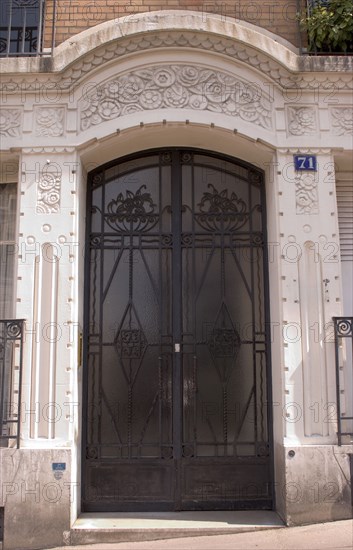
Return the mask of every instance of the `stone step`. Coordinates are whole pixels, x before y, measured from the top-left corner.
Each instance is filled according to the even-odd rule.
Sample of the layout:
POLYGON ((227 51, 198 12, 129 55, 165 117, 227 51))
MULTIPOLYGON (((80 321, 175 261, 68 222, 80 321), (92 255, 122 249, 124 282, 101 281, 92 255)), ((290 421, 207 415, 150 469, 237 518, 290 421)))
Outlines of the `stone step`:
POLYGON ((141 513, 84 513, 77 519, 72 528, 66 544, 77 545, 104 543, 131 542, 211 535, 228 534, 285 527, 283 523, 275 512, 267 511, 212 511, 210 512, 167 512, 159 513, 155 512, 141 513))

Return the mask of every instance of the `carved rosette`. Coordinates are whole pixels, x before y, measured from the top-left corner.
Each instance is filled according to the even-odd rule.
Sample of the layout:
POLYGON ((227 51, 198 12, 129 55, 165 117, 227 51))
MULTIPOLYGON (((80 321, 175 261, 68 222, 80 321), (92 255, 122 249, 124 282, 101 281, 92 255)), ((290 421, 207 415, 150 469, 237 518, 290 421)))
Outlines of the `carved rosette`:
POLYGON ((64 119, 64 107, 49 108, 45 107, 46 108, 37 108, 35 116, 35 132, 36 136, 45 136, 56 137, 61 136, 64 132, 64 127, 63 123, 64 119))
POLYGON ((0 114, 0 135, 7 137, 20 137, 21 117, 21 109, 1 109, 0 114))
POLYGON ((106 120, 111 120, 138 111, 165 108, 186 108, 221 113, 240 118, 247 122, 256 124, 266 129, 272 129, 272 104, 262 89, 254 84, 241 81, 225 73, 187 65, 169 65, 148 68, 135 71, 109 81, 88 92, 81 101, 81 130, 85 130, 106 120))
POLYGON ((350 107, 338 107, 336 108, 332 108, 331 113, 331 117, 333 132, 333 134, 338 136, 345 135, 353 135, 353 109, 350 107))
POLYGON ((42 173, 37 189, 37 199, 36 212, 41 214, 58 213, 60 209, 61 176, 57 174, 51 173, 42 173))
POLYGON ((316 214, 319 212, 318 203, 318 197, 317 184, 314 174, 301 174, 296 176, 295 192, 296 200, 296 214, 316 214))
POLYGON ((288 130, 289 134, 296 136, 309 135, 315 134, 317 131, 317 126, 315 109, 311 107, 296 106, 292 106, 287 108, 287 116, 288 130))

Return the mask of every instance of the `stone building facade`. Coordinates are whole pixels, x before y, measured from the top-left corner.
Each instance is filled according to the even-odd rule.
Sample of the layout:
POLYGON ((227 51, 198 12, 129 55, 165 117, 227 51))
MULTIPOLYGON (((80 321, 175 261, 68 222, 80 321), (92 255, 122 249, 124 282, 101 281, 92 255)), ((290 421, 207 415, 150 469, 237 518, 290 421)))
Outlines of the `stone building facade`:
MULTIPOLYGON (((344 317, 351 335, 353 258, 352 253, 352 56, 299 56, 296 26, 279 21, 270 26, 260 18, 257 25, 211 9, 200 10, 199 2, 168 1, 162 5, 135 0, 136 13, 115 16, 116 2, 93 2, 99 16, 94 27, 81 20, 79 8, 73 25, 64 24, 64 10, 58 14, 57 43, 50 56, 2 58, 1 184, 15 186, 14 235, 2 241, 16 252, 5 257, 13 267, 13 298, 9 298, 3 318, 23 320, 22 379, 6 386, 2 398, 14 387, 21 391, 7 398, 13 406, 20 397, 19 449, 11 438, 0 449, 5 548, 37 548, 69 541, 74 523, 83 511, 186 509, 274 509, 289 526, 352 517, 352 435, 344 435, 338 446, 336 415, 353 416, 352 358, 348 338, 339 349, 339 404, 337 398, 333 317, 344 317), (208 315, 207 305, 198 306, 196 294, 212 305, 215 284, 222 286, 219 310, 211 305, 208 333, 192 344, 179 324, 208 315), (141 451, 154 421, 154 406, 161 408, 160 422, 168 424, 158 451, 141 451), (149 369, 149 330, 163 333, 169 323, 172 327, 155 358, 163 366, 149 369), (180 436, 189 401, 194 403, 193 446, 180 436), (182 204, 189 188, 200 180, 202 189, 191 207, 182 204), (115 360, 104 355, 103 316, 106 321, 115 360), (171 181, 171 196, 159 200, 153 169, 160 174, 159 192, 171 181), (220 267, 197 273, 197 264, 211 265, 218 249, 222 258, 220 267), (212 376, 205 366, 213 365, 219 385, 212 402, 212 376), (135 475, 141 485, 151 476, 152 484, 139 492, 131 483, 135 475), (159 303, 160 325, 145 312, 159 303), (194 214, 194 229, 183 229, 188 210, 194 214), (144 393, 161 376, 155 398, 144 393), (138 374, 142 381, 137 396, 130 378, 138 374), (197 238, 204 239, 204 256, 195 251, 197 238), (244 261, 236 256, 242 245, 250 255, 244 261), (146 238, 160 227, 156 246, 146 238), (127 388, 121 395, 108 388, 119 384, 127 388), (246 201, 261 195, 252 211, 246 201), (181 473, 171 465, 186 459, 181 473), (172 191, 182 181, 183 197, 172 191), (135 425, 140 426, 140 440, 134 439, 135 425), (190 354, 180 371, 180 356, 190 354), (106 213, 103 193, 111 198, 106 213), (194 270, 188 279, 187 257, 194 270), (140 276, 145 292, 134 285, 140 276), (142 406, 142 420, 132 412, 142 406), (161 495, 152 494, 159 482, 161 495), (98 320, 91 317, 96 303, 98 320), (216 273, 209 283, 209 270, 216 273)), ((343 431, 353 434, 352 421, 345 421, 343 431)), ((19 364, 19 347, 15 348, 13 360, 19 364)), ((277 9, 289 8, 286 3, 276 2, 277 9)))

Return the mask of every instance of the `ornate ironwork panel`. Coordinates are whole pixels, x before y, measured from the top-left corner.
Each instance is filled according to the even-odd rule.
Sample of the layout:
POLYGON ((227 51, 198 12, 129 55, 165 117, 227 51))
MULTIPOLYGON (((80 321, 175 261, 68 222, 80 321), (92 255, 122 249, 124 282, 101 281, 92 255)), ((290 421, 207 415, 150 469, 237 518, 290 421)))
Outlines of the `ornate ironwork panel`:
POLYGON ((268 377, 269 360, 264 203, 264 191, 261 173, 249 166, 229 159, 193 150, 170 149, 153 152, 106 167, 91 174, 87 239, 86 315, 85 336, 86 431, 84 441, 84 484, 83 505, 86 510, 145 510, 271 508, 270 441, 267 405, 269 400, 268 377))
POLYGON ((0 447, 6 447, 14 442, 18 449, 20 442, 20 428, 22 377, 23 332, 24 328, 24 320, 6 319, 0 321, 0 447))
POLYGON ((336 381, 337 413, 337 429, 338 445, 341 446, 347 439, 347 443, 353 439, 353 406, 349 397, 353 392, 353 386, 352 382, 353 372, 353 317, 333 317, 333 322, 335 349, 336 381))

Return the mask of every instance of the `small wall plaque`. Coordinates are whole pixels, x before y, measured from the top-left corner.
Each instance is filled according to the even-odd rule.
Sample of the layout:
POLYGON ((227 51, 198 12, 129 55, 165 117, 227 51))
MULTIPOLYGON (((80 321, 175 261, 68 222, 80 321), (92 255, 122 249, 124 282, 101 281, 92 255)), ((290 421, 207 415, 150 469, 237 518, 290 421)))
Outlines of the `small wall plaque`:
POLYGON ((293 156, 295 169, 297 171, 317 171, 317 158, 315 155, 299 154, 293 156))
POLYGON ((65 471, 66 469, 66 463, 52 463, 52 470, 55 471, 65 471))

